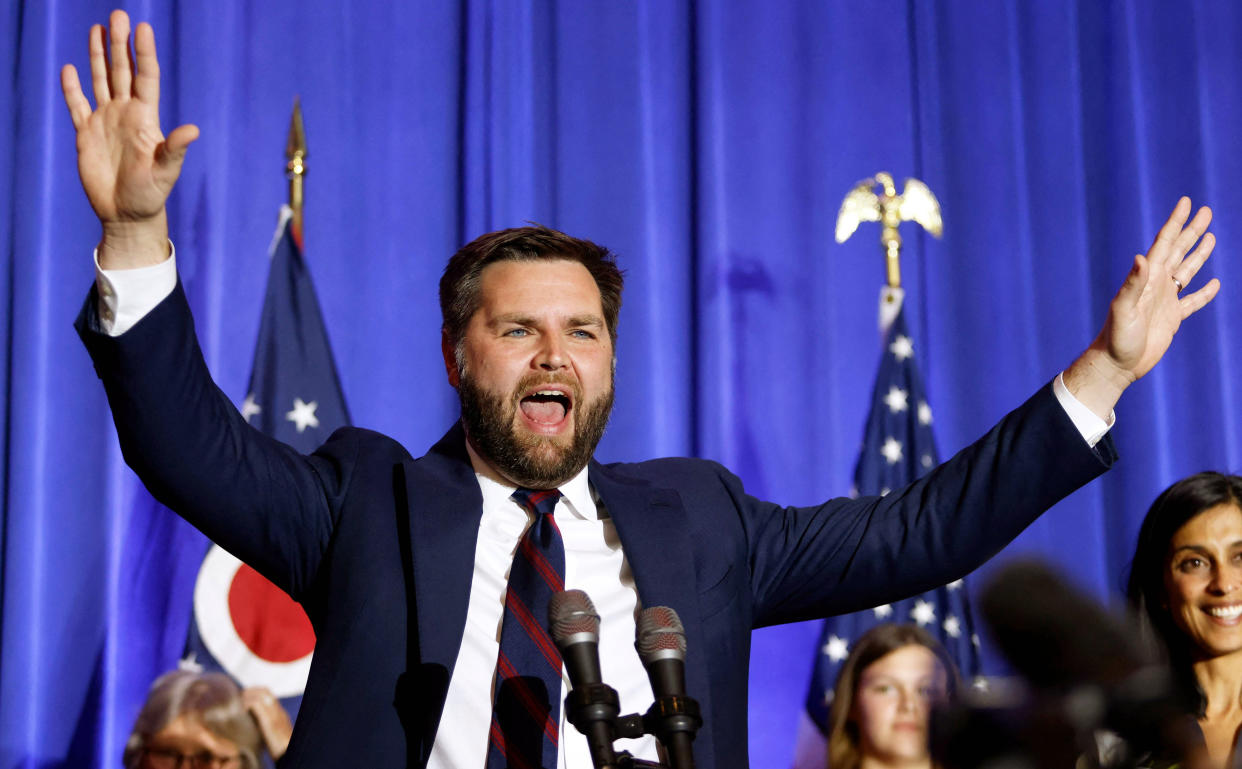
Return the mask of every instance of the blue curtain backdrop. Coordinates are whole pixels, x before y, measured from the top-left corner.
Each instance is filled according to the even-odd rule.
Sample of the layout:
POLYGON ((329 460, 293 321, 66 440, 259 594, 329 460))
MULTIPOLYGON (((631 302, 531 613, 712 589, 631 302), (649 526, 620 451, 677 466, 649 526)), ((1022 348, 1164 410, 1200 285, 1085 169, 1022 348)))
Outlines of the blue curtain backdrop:
MULTIPOLYGON (((132 16, 154 23, 162 63, 165 126, 194 121, 201 129, 169 208, 174 241, 208 361, 225 393, 243 399, 259 320, 273 214, 285 196, 283 148, 293 96, 302 96, 310 147, 305 247, 355 423, 391 433, 418 454, 446 429, 457 410, 440 361, 435 281, 456 246, 484 231, 534 220, 601 241, 618 252, 630 280, 620 327, 617 406, 601 459, 687 454, 719 459, 741 475, 756 495, 802 504, 848 492, 877 358, 876 289, 884 274, 874 225, 840 247, 831 241, 837 205, 852 183, 879 170, 923 178, 941 198, 947 228, 940 242, 907 231, 904 265, 908 312, 945 454, 958 450, 1067 364, 1095 335, 1113 291, 1181 193, 1214 206, 1220 247, 1206 271, 1226 284, 1215 305, 1189 322, 1163 365, 1127 394, 1118 412, 1119 467, 1045 516, 1005 552, 1047 555, 1100 597, 1115 595, 1143 510, 1166 483, 1203 467, 1242 471, 1241 337, 1242 149, 1242 5, 1223 2, 904 2, 633 0, 626 2, 381 2, 189 0, 125 4, 132 16)), ((77 182, 73 131, 59 93, 57 70, 66 61, 86 69, 87 26, 105 20, 109 4, 90 0, 9 0, 0 12, 0 255, 3 530, 0 581, 0 767, 113 767, 147 684, 180 653, 203 539, 186 524, 153 508, 120 458, 103 393, 70 326, 92 277, 90 252, 99 230, 77 182)), ((818 625, 756 632, 751 665, 752 766, 788 766, 818 625)))

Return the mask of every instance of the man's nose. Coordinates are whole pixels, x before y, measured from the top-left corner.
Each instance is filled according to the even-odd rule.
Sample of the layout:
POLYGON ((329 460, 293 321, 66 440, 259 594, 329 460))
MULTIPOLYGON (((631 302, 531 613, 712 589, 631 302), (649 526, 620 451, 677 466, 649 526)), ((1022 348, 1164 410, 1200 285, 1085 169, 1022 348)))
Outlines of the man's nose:
POLYGON ((557 334, 549 334, 544 336, 536 357, 536 364, 539 368, 549 371, 562 368, 568 363, 563 341, 557 334))

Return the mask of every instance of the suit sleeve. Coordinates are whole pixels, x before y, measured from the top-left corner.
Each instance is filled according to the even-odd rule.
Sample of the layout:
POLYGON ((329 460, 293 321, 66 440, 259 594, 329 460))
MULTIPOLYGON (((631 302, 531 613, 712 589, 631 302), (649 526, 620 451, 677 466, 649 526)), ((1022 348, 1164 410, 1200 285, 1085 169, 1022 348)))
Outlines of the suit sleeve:
POLYGON ((987 434, 918 481, 885 496, 832 500, 818 507, 781 507, 747 496, 734 476, 726 477, 746 540, 757 627, 855 611, 904 598, 963 577, 992 557, 1048 508, 1107 469, 1117 457, 1110 437, 1090 448, 1057 402, 1049 384, 1008 415, 987 434))
POLYGON ((182 287, 179 283, 172 293, 124 334, 112 338, 101 331, 96 314, 97 298, 92 288, 75 325, 92 358, 107 395, 125 459, 156 498, 299 600, 316 573, 332 534, 336 504, 349 484, 350 440, 335 440, 336 445, 309 458, 250 427, 211 379, 200 350, 182 287))

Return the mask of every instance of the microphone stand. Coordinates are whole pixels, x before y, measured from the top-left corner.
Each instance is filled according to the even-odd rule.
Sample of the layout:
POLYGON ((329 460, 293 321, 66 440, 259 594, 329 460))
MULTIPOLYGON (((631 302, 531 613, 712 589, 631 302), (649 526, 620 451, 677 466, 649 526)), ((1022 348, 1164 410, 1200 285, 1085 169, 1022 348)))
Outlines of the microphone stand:
POLYGON ((657 698, 645 714, 619 715, 619 698, 614 688, 602 683, 585 685, 571 690, 565 701, 567 720, 584 735, 589 735, 589 726, 603 721, 612 722, 615 738, 636 738, 648 734, 655 736, 669 754, 670 764, 667 765, 636 758, 624 750, 616 754, 616 765, 597 764, 595 769, 626 769, 648 767, 658 767, 662 769, 694 769, 695 765, 690 745, 703 722, 697 701, 687 696, 670 695, 657 698))

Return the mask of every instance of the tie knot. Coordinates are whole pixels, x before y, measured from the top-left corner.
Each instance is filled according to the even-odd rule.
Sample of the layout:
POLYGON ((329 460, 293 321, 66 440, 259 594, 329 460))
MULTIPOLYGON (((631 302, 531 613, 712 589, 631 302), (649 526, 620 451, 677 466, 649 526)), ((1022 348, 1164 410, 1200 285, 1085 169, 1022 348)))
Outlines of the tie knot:
POLYGON ((510 497, 525 509, 533 513, 538 517, 544 514, 551 514, 562 495, 558 489, 542 490, 535 490, 523 488, 518 488, 510 497))

